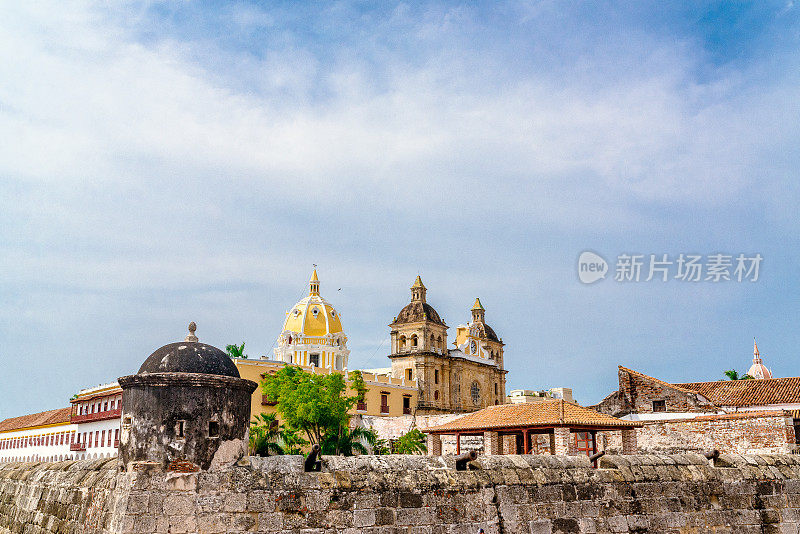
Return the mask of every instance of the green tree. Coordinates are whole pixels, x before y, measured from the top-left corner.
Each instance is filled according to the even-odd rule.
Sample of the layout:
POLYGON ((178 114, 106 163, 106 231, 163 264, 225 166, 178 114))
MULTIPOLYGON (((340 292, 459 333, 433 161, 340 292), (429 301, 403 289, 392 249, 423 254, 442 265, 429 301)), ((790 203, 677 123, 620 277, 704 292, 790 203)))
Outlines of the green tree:
POLYGON ((751 375, 747 374, 740 376, 736 370, 732 369, 724 371, 725 376, 730 380, 740 380, 755 379, 751 375))
POLYGON ((356 454, 368 454, 375 445, 378 438, 374 430, 360 427, 351 429, 346 426, 335 429, 331 429, 323 438, 321 445, 321 454, 352 456, 356 454))
MULTIPOLYGON (((360 372, 350 372, 351 385, 356 391, 356 395, 348 395, 346 382, 342 373, 318 374, 310 373, 296 366, 285 366, 273 375, 266 375, 262 383, 262 390, 267 400, 278 403, 276 408, 287 428, 304 433, 308 438, 309 443, 322 445, 325 437, 330 441, 337 442, 345 436, 344 429, 348 429, 349 417, 348 412, 363 396, 366 391, 360 372)), ((334 450, 341 450, 341 446, 334 446, 334 450)))
POLYGON ((394 452, 398 454, 423 454, 427 452, 426 435, 417 428, 414 428, 401 436, 394 444, 394 452))
POLYGON ((276 414, 268 414, 260 413, 255 416, 255 421, 250 422, 250 430, 249 441, 251 454, 259 456, 280 455, 284 454, 284 450, 279 443, 281 432, 280 426, 276 414))
POLYGON ((244 352, 245 343, 243 341, 241 345, 232 344, 226 345, 226 351, 231 358, 235 358, 248 359, 248 356, 244 352))
POLYGON ((276 414, 260 414, 255 415, 255 421, 251 422, 250 429, 250 453, 259 456, 282 455, 296 455, 301 454, 301 448, 309 443, 298 435, 296 431, 289 430, 279 423, 276 414))

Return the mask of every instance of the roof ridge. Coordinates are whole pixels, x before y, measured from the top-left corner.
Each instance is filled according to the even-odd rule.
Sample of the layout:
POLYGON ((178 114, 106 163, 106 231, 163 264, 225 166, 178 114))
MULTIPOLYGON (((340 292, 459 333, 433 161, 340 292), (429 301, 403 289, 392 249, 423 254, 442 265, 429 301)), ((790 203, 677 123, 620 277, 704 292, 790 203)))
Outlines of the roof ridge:
POLYGON ((698 393, 690 389, 684 388, 676 384, 667 382, 652 376, 643 373, 623 366, 618 364, 618 368, 625 371, 636 375, 641 376, 654 381, 661 384, 686 392, 691 393, 698 393))

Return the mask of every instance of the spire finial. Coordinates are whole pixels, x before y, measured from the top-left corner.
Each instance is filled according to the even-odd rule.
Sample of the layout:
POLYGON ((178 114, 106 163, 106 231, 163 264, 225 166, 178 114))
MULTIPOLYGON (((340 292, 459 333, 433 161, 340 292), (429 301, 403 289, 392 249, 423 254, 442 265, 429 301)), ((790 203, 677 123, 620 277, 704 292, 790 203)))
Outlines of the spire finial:
POLYGON ((477 322, 484 323, 485 321, 485 310, 480 301, 477 297, 471 310, 472 314, 473 322, 477 322))
POLYGON ((197 327, 196 323, 193 321, 189 323, 188 328, 189 334, 186 336, 185 341, 190 342, 198 342, 198 339, 195 334, 197 327))
POLYGON ((309 282, 309 295, 319 295, 319 279, 317 273, 316 266, 318 265, 314 264, 314 269, 311 278, 309 282))
POLYGON ((416 278, 411 288, 412 296, 412 301, 420 301, 424 303, 426 300, 426 288, 423 283, 419 274, 416 278))

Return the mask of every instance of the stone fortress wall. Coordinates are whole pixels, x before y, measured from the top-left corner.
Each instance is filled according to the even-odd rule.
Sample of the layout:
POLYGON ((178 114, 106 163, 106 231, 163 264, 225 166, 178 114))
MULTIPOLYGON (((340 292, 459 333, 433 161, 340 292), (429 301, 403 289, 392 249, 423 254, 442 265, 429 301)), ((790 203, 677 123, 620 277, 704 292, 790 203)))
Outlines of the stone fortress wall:
POLYGON ((322 472, 304 473, 300 456, 250 458, 223 469, 189 473, 151 471, 145 466, 130 473, 120 473, 117 459, 36 464, 20 463, 0 465, 0 533, 183 533, 300 532, 308 534, 359 533, 475 533, 482 527, 489 534, 510 534, 643 532, 676 533, 735 532, 797 532, 800 525, 800 457, 792 455, 722 455, 712 462, 700 455, 690 453, 667 456, 604 456, 595 470, 584 456, 482 456, 474 463, 477 469, 456 472, 453 457, 395 456, 324 457, 322 472))

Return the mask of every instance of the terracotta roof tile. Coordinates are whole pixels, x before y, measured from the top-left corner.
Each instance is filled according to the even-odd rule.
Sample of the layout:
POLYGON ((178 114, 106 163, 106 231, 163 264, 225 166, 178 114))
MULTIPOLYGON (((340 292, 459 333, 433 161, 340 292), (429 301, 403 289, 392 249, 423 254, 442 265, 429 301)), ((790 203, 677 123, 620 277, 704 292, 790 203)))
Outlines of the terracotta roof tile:
POLYGON ((424 432, 482 431, 508 428, 531 427, 566 426, 570 425, 609 428, 638 427, 642 426, 642 422, 622 420, 576 405, 566 402, 562 399, 554 399, 531 403, 495 405, 466 415, 448 423, 423 429, 424 432))
POLYGON ((71 408, 67 407, 38 413, 15 417, 0 421, 0 432, 3 432, 51 424, 66 423, 70 421, 71 408))
POLYGON ((684 388, 685 384, 674 384, 663 381, 659 379, 634 370, 627 368, 623 366, 619 365, 618 368, 623 371, 630 374, 644 378, 670 388, 685 392, 686 393, 697 393, 697 391, 685 387, 684 388))
POLYGON ((800 377, 788 377, 786 378, 736 380, 725 380, 709 382, 681 383, 672 385, 699 393, 718 406, 743 406, 800 403, 800 377))

